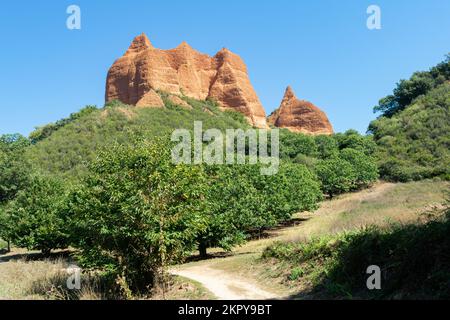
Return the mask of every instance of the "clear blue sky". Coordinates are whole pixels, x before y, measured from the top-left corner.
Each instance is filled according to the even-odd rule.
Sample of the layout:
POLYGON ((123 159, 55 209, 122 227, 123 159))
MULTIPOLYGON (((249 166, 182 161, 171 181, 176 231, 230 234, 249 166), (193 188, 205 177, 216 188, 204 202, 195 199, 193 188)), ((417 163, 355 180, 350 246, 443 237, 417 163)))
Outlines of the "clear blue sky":
POLYGON ((152 1, 48 0, 44 1, 10 1, 0 3, 0 93, 0 134, 18 132, 26 135, 37 126, 58 120, 88 104, 103 105, 107 70, 114 61, 124 53, 134 36, 144 31, 156 47, 165 49, 172 48, 185 41, 198 50, 212 55, 224 46, 240 55, 247 64, 252 82, 268 114, 278 106, 287 85, 291 85, 299 98, 308 99, 323 109, 328 115, 336 131, 344 131, 352 127, 364 133, 368 124, 375 116, 371 111, 378 99, 390 93, 398 79, 409 77, 412 72, 429 68, 442 60, 450 50, 450 0, 382 0, 260 1, 229 0, 225 1, 152 1), (371 4, 380 5, 382 12, 382 30, 371 31, 366 28, 366 9, 371 4), (66 28, 66 8, 71 4, 80 5, 82 13, 82 29, 71 31, 66 28))

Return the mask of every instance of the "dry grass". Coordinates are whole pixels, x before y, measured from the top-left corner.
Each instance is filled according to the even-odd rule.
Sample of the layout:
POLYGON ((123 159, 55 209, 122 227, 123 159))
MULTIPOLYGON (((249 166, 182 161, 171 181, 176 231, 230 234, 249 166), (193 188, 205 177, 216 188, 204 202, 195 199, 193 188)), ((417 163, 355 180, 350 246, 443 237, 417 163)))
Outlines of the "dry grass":
POLYGON ((371 188, 358 192, 345 194, 330 200, 324 201, 319 209, 314 212, 308 212, 300 213, 294 216, 296 221, 292 227, 286 228, 281 228, 269 231, 266 239, 249 242, 235 251, 238 253, 258 253, 275 241, 292 241, 305 240, 325 234, 331 234, 354 229, 371 224, 380 225, 396 222, 405 223, 418 220, 422 214, 434 206, 441 206, 445 198, 445 191, 449 189, 450 183, 439 181, 419 181, 421 182, 400 183, 396 184, 380 182, 371 188))
POLYGON ((450 186, 449 182, 433 181, 416 182, 395 184, 387 183, 381 183, 369 189, 356 193, 344 195, 334 200, 324 202, 320 209, 312 214, 304 214, 299 217, 311 218, 301 226, 301 234, 290 232, 285 233, 286 240, 298 240, 302 238, 309 238, 327 234, 332 234, 344 231, 352 230, 369 225, 376 225, 383 226, 394 222, 405 223, 416 221, 432 207, 441 206, 445 199, 445 192, 450 186))
MULTIPOLYGON (((43 257, 40 253, 14 248, 13 252, 0 256, 0 300, 85 300, 120 299, 107 291, 98 276, 81 273, 81 290, 68 290, 67 285, 67 280, 70 275, 66 268, 73 267, 74 263, 67 252, 56 253, 50 258, 43 257)), ((191 300, 214 299, 214 296, 197 282, 180 277, 172 277, 168 290, 164 295, 158 288, 148 295, 131 297, 134 299, 177 300, 191 300)))
POLYGON ((215 296, 201 285, 201 284, 193 280, 189 279, 179 276, 172 276, 169 285, 167 292, 163 293, 161 289, 155 289, 151 298, 153 300, 214 300, 215 296))
POLYGON ((82 275, 82 281, 81 290, 68 290, 66 284, 67 280, 70 275, 66 269, 73 264, 66 254, 57 254, 50 258, 45 258, 37 253, 30 253, 17 248, 14 252, 0 256, 0 299, 36 300, 49 299, 55 300, 82 299, 100 299, 99 288, 98 281, 93 277, 82 275))

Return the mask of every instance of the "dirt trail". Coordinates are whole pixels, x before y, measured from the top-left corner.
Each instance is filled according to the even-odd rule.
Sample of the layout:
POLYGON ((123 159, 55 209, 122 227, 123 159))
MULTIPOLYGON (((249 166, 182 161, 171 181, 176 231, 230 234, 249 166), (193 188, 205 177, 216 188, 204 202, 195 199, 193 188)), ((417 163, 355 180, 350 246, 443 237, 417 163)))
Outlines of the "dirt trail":
POLYGON ((181 269, 174 269, 170 273, 194 280, 200 283, 220 300, 257 300, 278 298, 275 294, 264 290, 260 288, 255 284, 237 276, 226 273, 221 270, 214 269, 208 266, 202 265, 197 265, 195 266, 185 267, 181 269))

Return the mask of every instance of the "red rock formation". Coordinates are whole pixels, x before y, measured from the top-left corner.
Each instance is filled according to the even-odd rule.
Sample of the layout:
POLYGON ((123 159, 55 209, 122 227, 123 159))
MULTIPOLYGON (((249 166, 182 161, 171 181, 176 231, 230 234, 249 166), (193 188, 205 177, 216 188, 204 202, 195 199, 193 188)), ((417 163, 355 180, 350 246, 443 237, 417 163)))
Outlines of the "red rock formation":
POLYGON ((268 123, 277 127, 286 128, 293 132, 296 132, 316 135, 321 134, 332 134, 333 130, 332 126, 327 117, 326 114, 313 104, 307 101, 297 99, 290 85, 286 90, 284 97, 279 108, 272 113, 268 118, 268 123))
POLYGON ((154 48, 146 36, 142 34, 134 39, 126 53, 113 64, 108 73, 106 88, 106 102, 117 99, 127 104, 140 106, 147 105, 151 103, 159 105, 154 93, 159 90, 178 95, 182 94, 196 99, 203 100, 210 98, 215 100, 220 104, 222 109, 232 109, 243 113, 252 125, 259 127, 266 127, 266 118, 264 110, 250 82, 245 64, 239 56, 226 49, 221 49, 214 57, 198 52, 184 42, 174 49, 168 50, 162 50, 154 48))

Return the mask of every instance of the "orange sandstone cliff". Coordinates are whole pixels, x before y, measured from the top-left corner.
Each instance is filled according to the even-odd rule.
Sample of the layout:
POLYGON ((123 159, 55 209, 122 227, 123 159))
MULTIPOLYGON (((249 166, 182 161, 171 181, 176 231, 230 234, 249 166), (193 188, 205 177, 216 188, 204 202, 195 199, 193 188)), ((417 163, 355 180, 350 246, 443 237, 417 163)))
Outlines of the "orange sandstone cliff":
POLYGON ((276 127, 285 128, 293 132, 317 135, 320 134, 324 134, 329 135, 333 133, 333 128, 326 115, 324 112, 310 102, 303 100, 299 100, 295 95, 290 85, 286 90, 284 97, 279 108, 272 113, 268 118, 268 123, 276 127))
POLYGON ((265 111, 249 79, 246 66, 239 56, 226 49, 219 51, 214 57, 198 52, 184 42, 174 49, 164 50, 154 48, 146 36, 142 34, 134 39, 126 53, 113 64, 108 73, 106 85, 106 102, 116 99, 126 104, 141 106, 163 107, 163 103, 156 90, 158 90, 177 95, 185 95, 199 100, 212 99, 218 102, 222 109, 229 109, 241 112, 253 126, 263 128, 267 127, 265 111))

